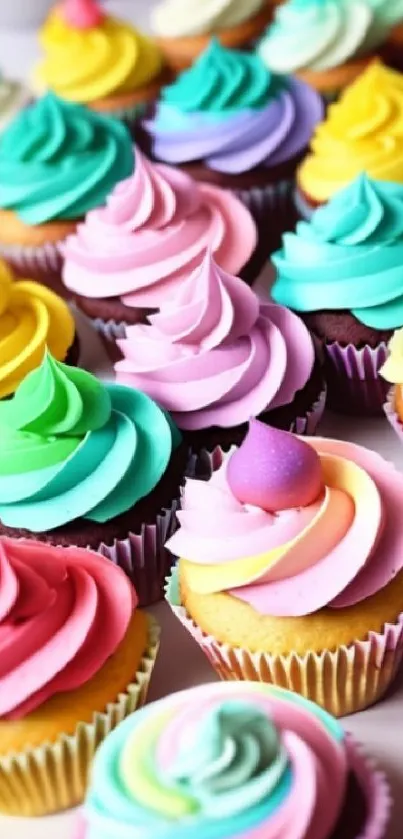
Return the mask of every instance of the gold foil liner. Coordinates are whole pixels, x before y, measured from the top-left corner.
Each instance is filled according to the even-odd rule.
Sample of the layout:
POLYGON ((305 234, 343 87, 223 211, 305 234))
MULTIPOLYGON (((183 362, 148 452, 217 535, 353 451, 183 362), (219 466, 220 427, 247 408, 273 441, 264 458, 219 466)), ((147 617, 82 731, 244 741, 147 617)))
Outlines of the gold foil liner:
POLYGON ((109 704, 104 712, 94 712, 93 723, 78 723, 74 735, 61 735, 56 741, 0 758, 0 810, 3 814, 24 816, 28 817, 46 815, 78 805, 83 801, 88 783, 89 772, 96 749, 105 738, 121 721, 138 708, 145 704, 150 678, 158 651, 160 631, 158 624, 152 617, 148 616, 149 623, 147 645, 132 683, 128 685, 127 690, 119 695, 114 703, 109 704))
POLYGON ((308 652, 303 656, 293 653, 286 655, 274 655, 264 652, 251 652, 246 649, 236 648, 218 641, 212 635, 206 635, 192 619, 180 602, 178 583, 178 570, 176 567, 166 584, 166 599, 174 613, 200 646, 216 672, 224 680, 246 680, 270 683, 297 693, 315 702, 337 718, 362 710, 375 703, 382 697, 395 677, 403 655, 403 613, 400 614, 395 624, 385 624, 383 633, 369 632, 366 640, 357 640, 348 646, 342 645, 334 651, 308 652))

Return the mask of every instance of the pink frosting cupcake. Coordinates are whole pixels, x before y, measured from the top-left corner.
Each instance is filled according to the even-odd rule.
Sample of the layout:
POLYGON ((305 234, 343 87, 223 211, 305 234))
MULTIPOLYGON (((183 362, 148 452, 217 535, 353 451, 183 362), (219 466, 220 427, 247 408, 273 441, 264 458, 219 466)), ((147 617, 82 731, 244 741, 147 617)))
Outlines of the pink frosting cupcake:
POLYGON ((202 262, 181 285, 172 299, 156 314, 149 317, 149 323, 127 327, 125 339, 117 341, 124 358, 115 365, 117 380, 147 393, 170 413, 195 452, 213 452, 217 446, 224 448, 240 443, 247 429, 247 422, 251 416, 257 416, 276 427, 313 434, 324 407, 324 388, 320 365, 315 359, 314 346, 308 330, 299 318, 284 307, 263 301, 242 281, 218 266, 210 252, 206 252, 202 262))
POLYGON ((80 225, 76 233, 67 239, 64 249, 65 262, 63 279, 66 286, 73 294, 78 305, 102 331, 114 337, 122 337, 124 324, 132 325, 142 320, 147 311, 158 309, 171 298, 203 256, 207 245, 211 248, 219 265, 225 270, 251 279, 255 278, 252 256, 255 249, 257 237, 255 225, 249 212, 235 196, 216 187, 196 183, 187 175, 169 166, 153 164, 136 149, 134 174, 113 189, 104 207, 88 213, 84 224, 80 225))

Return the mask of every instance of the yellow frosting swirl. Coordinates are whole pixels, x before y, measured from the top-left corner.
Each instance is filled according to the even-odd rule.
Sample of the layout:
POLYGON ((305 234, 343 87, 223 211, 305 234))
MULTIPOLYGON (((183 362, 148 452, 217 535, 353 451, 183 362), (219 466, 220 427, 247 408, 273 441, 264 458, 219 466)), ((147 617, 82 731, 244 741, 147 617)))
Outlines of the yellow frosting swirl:
POLYGON ((11 273, 4 263, 0 262, 0 399, 13 393, 25 376, 42 362, 46 347, 57 360, 63 361, 74 339, 75 329, 74 320, 66 303, 48 288, 30 280, 14 280, 11 273))
POLYGON ((89 103, 115 95, 131 93, 146 85, 158 75, 162 66, 162 56, 158 47, 151 39, 140 33, 130 25, 107 15, 102 18, 99 25, 85 29, 80 29, 72 26, 64 18, 62 9, 56 8, 49 16, 41 31, 40 40, 46 56, 35 70, 34 86, 41 91, 52 90, 62 98, 79 103, 89 103))
POLYGON ((380 373, 385 380, 393 384, 399 385, 403 385, 403 328, 395 331, 388 345, 389 354, 387 359, 381 368, 380 373))
POLYGON ((360 172, 365 172, 374 179, 403 183, 403 75, 388 68, 378 61, 374 61, 354 83, 346 89, 337 103, 330 107, 325 121, 317 127, 311 145, 311 152, 299 168, 298 179, 299 186, 306 195, 317 202, 326 202, 336 192, 352 181, 360 172))

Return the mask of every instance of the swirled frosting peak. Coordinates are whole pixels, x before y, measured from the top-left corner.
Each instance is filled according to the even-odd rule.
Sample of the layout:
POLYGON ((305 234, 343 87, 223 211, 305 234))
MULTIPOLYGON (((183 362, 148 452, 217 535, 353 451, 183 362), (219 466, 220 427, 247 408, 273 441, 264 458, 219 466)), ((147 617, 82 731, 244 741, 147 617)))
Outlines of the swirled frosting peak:
POLYGON ((402 328, 395 331, 388 345, 389 356, 380 370, 380 373, 386 381, 399 386, 403 385, 403 330, 402 328))
POLYGON ((53 94, 47 94, 17 116, 0 137, 0 207, 14 211, 26 224, 35 225, 58 219, 79 219, 90 209, 102 203, 113 186, 132 172, 134 159, 131 138, 125 126, 117 121, 89 111, 81 106, 64 102, 53 94))
MULTIPOLYGON (((322 490, 310 500, 301 498, 304 506, 295 506, 295 494, 288 508, 274 512, 255 505, 269 484, 273 498, 275 484, 281 489, 287 464, 295 470, 295 437, 284 432, 280 435, 262 425, 253 439, 252 456, 248 457, 252 443, 246 438, 237 455, 231 454, 220 470, 207 482, 190 480, 186 483, 179 520, 181 527, 168 543, 169 548, 185 565, 188 584, 192 591, 207 594, 226 591, 252 605, 261 614, 291 617, 310 614, 325 607, 336 608, 350 606, 371 596, 386 586, 403 569, 403 527, 401 513, 403 476, 374 452, 347 442, 317 438, 304 438, 305 444, 311 446, 320 459, 322 490), (230 488, 239 474, 253 504, 242 503, 230 488), (281 457, 285 444, 285 435, 289 438, 290 453, 284 467, 281 457), (250 488, 256 484, 256 493, 252 496, 250 488), (236 456, 238 460, 231 467, 231 458, 236 456)), ((312 482, 312 460, 307 473, 307 481, 312 482)))
POLYGON ((165 38, 173 38, 190 37, 209 34, 209 33, 238 26, 256 15, 264 5, 264 0, 244 0, 240 4, 239 0, 186 0, 163 0, 152 10, 151 19, 153 31, 159 36, 165 38))
POLYGON ((28 372, 36 368, 43 358, 47 346, 57 360, 64 360, 74 339, 75 329, 74 320, 66 303, 49 289, 31 280, 14 280, 10 271, 4 263, 0 261, 0 399, 13 393, 28 372))
POLYGON ((226 427, 241 424, 264 411, 292 402, 296 392, 303 388, 312 373, 314 358, 312 341, 304 324, 294 315, 282 307, 261 303, 253 291, 240 280, 220 269, 208 252, 202 263, 188 278, 173 300, 164 305, 159 313, 149 318, 151 325, 138 325, 126 328, 126 338, 118 342, 125 358, 115 366, 118 381, 141 389, 172 413, 180 429, 194 430, 216 425, 226 427))
POLYGON ((108 198, 106 206, 88 214, 85 223, 78 228, 77 233, 67 239, 64 248, 65 262, 63 278, 66 286, 74 292, 89 297, 109 297, 120 296, 126 305, 157 309, 180 288, 184 280, 201 260, 206 248, 210 247, 219 265, 226 271, 238 273, 247 262, 255 249, 257 236, 255 224, 249 212, 231 192, 195 182, 187 175, 171 167, 153 164, 136 149, 134 174, 116 187, 108 198))
POLYGON ((0 542, 0 627, 2 642, 0 692, 0 718, 19 719, 37 708, 57 693, 66 693, 88 682, 102 667, 123 639, 137 601, 136 593, 123 571, 99 555, 79 548, 60 548, 34 541, 16 540, 1 537, 0 542))
POLYGON ((271 257, 277 270, 277 277, 272 293, 277 302, 302 312, 326 309, 339 310, 349 309, 360 322, 377 329, 392 329, 403 323, 403 299, 401 277, 401 268, 403 257, 403 184, 374 181, 361 174, 353 183, 335 195, 329 203, 316 211, 309 223, 302 222, 297 225, 296 232, 284 235, 282 249, 271 257))
POLYGON ((84 808, 88 839, 112 839, 117 835, 161 836, 165 839, 185 839, 190 836, 229 839, 234 836, 264 839, 329 839, 343 808, 350 765, 344 734, 339 724, 325 712, 298 696, 269 685, 229 682, 207 685, 172 695, 132 715, 117 728, 100 747, 95 758, 90 789, 84 808))
POLYGON ((34 71, 34 85, 39 91, 52 90, 64 99, 85 104, 98 100, 131 93, 147 85, 160 73, 163 63, 161 51, 152 39, 142 34, 129 24, 103 12, 96 0, 65 0, 64 4, 54 7, 40 33, 40 38, 45 56, 34 71))
POLYGON ((81 517, 98 522, 105 522, 133 507, 137 501, 150 493, 159 482, 168 465, 172 450, 177 445, 179 435, 168 417, 144 394, 120 386, 102 383, 89 373, 57 362, 47 354, 41 366, 26 377, 11 400, 0 403, 1 448, 0 453, 0 519, 6 526, 29 529, 34 532, 49 531, 81 517))
POLYGON ((378 60, 374 60, 355 82, 344 90, 339 100, 328 109, 326 119, 317 126, 311 144, 311 151, 298 170, 298 183, 303 192, 318 203, 326 202, 339 190, 348 184, 363 171, 371 178, 403 184, 403 75, 385 66, 378 60))
POLYGON ((173 84, 164 89, 154 117, 146 123, 154 141, 154 150, 157 157, 169 163, 180 163, 201 158, 212 169, 235 174, 249 170, 259 165, 273 166, 289 160, 302 152, 309 142, 315 125, 323 117, 323 104, 318 94, 301 81, 271 74, 257 55, 225 48, 214 38, 191 68, 178 77, 173 84))

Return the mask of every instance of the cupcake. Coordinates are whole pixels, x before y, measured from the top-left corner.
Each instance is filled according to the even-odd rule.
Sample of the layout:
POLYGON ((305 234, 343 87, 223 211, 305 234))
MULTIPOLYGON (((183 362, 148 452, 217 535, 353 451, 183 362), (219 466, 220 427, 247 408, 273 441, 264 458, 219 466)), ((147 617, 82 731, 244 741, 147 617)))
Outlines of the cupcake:
POLYGON ((176 526, 175 512, 187 458, 186 448, 180 444, 180 436, 169 417, 145 394, 117 385, 102 383, 89 373, 57 362, 47 353, 41 366, 26 377, 11 400, 0 402, 0 423, 2 439, 0 454, 0 536, 37 538, 49 545, 74 546, 94 549, 122 568, 135 583, 141 606, 158 600, 171 561, 163 543, 176 526))
POLYGON ((393 334, 388 346, 388 355, 386 361, 380 370, 380 374, 391 387, 387 395, 384 406, 385 413, 392 427, 402 441, 403 439, 403 329, 401 328, 393 334))
POLYGON ((105 206, 88 214, 84 224, 79 226, 76 233, 66 240, 63 250, 65 259, 63 281, 79 307, 112 343, 116 337, 124 337, 124 326, 135 324, 144 319, 147 312, 157 309, 169 300, 203 257, 206 247, 210 247, 218 263, 224 270, 235 273, 242 272, 242 276, 250 281, 256 278, 256 228, 250 213, 232 194, 210 185, 196 183, 187 175, 171 167, 152 163, 136 148, 134 173, 113 190, 105 206))
POLYGON ((299 214, 308 219, 315 207, 329 201, 335 193, 347 185, 363 171, 375 179, 403 184, 403 135, 400 124, 403 111, 403 75, 386 67, 375 59, 356 81, 343 91, 339 101, 331 106, 324 121, 317 126, 311 145, 311 150, 297 171, 297 193, 296 200, 299 214))
POLYGON ((156 314, 149 318, 149 324, 127 327, 125 339, 117 341, 124 358, 115 365, 117 381, 146 393, 171 414, 192 451, 204 458, 218 448, 225 449, 241 442, 245 435, 249 418, 254 415, 278 427, 310 434, 314 432, 323 411, 325 400, 324 384, 320 364, 316 361, 313 343, 308 331, 300 319, 283 307, 264 302, 242 281, 219 268, 208 252, 201 265, 192 272, 175 297, 156 314))
POLYGON ((19 81, 10 79, 4 76, 0 70, 0 134, 6 129, 9 124, 18 114, 22 110, 32 101, 32 95, 24 85, 19 81))
POLYGON ((205 181, 234 191, 250 209, 258 226, 260 246, 265 258, 277 245, 281 232, 292 227, 296 218, 292 198, 295 171, 308 146, 315 126, 323 116, 323 102, 318 93, 299 80, 271 74, 257 55, 226 49, 215 38, 189 70, 185 72, 170 86, 163 89, 153 117, 145 122, 146 130, 150 133, 154 156, 163 162, 179 165, 198 180, 205 181))
POLYGON ((66 303, 48 288, 30 280, 15 280, 5 263, 0 260, 0 400, 13 394, 28 372, 34 370, 41 362, 47 347, 57 360, 73 364, 77 363, 79 355, 79 341, 76 335, 74 319, 66 303))
POLYGON ((378 15, 377 0, 296 0, 289 0, 275 11, 274 21, 268 28, 259 45, 258 53, 271 72, 294 74, 317 90, 328 99, 332 99, 345 87, 353 82, 374 56, 374 51, 384 42, 391 25, 386 23, 386 16, 378 15))
POLYGON ((310 222, 299 222, 295 232, 284 235, 282 249, 272 257, 278 274, 271 293, 275 301, 294 310, 300 315, 323 350, 328 391, 327 405, 337 411, 367 416, 381 414, 387 387, 378 372, 386 357, 386 345, 396 327, 403 325, 403 185, 371 180, 362 174, 314 214, 310 222))
POLYGON ((133 168, 133 153, 130 135, 125 126, 110 118, 90 112, 81 106, 64 102, 52 94, 48 94, 18 115, 0 137, 0 254, 20 273, 38 278, 51 285, 57 290, 61 290, 60 275, 61 263, 60 244, 66 236, 74 231, 79 220, 91 209, 101 204, 116 183, 130 174, 133 168))
POLYGON ((196 836, 224 839, 258 836, 285 839, 385 839, 391 808, 390 790, 385 777, 364 755, 362 750, 335 719, 314 704, 279 688, 249 682, 202 685, 164 698, 137 712, 119 726, 101 746, 95 758, 90 787, 83 810, 78 839, 138 835, 147 839, 158 835, 169 839, 196 836))
POLYGON ((2 636, 2 671, 0 687, 0 811, 9 815, 39 816, 79 804, 84 797, 90 764, 97 746, 112 729, 145 701, 148 684, 158 648, 158 626, 137 608, 138 599, 134 588, 121 570, 97 554, 76 548, 62 549, 35 541, 0 538, 1 596, 0 621, 2 636))
POLYGON ((40 33, 41 45, 44 51, 44 57, 36 68, 34 75, 34 86, 39 93, 51 90, 63 99, 89 106, 93 110, 121 119, 132 126, 147 103, 158 95, 162 83, 166 83, 168 76, 164 71, 162 53, 154 41, 137 30, 127 23, 107 14, 96 0, 64 0, 51 12, 40 33))
POLYGON ((390 685, 401 662, 403 650, 403 525, 401 511, 403 476, 377 454, 348 442, 317 438, 300 438, 252 420, 249 433, 240 448, 232 453, 209 481, 188 480, 183 494, 180 528, 167 545, 181 559, 169 582, 166 596, 176 615, 195 638, 222 679, 272 682, 306 696, 337 716, 361 710, 379 700, 390 685))
POLYGON ((225 47, 234 49, 247 46, 258 37, 272 15, 271 0, 221 0, 218 4, 208 3, 203 0, 195 0, 191 3, 187 0, 161 0, 151 12, 151 27, 169 65, 176 71, 180 71, 192 64, 208 45, 210 38, 215 35, 225 47))

